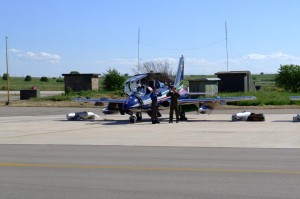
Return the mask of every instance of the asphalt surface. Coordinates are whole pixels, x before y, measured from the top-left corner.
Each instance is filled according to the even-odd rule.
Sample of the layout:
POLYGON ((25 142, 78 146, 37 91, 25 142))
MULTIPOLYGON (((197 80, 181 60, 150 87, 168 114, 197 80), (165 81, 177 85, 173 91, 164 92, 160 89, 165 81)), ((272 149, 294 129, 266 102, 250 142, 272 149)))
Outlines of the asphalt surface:
POLYGON ((163 198, 167 199, 198 198, 225 199, 223 198, 237 199, 241 198, 246 199, 258 198, 271 199, 294 199, 300 197, 300 168, 299 149, 272 149, 216 148, 170 147, 135 147, 113 146, 73 146, 51 145, 0 145, 0 174, 1 178, 0 185, 0 198, 20 198, 24 199, 45 198, 57 198, 72 199, 93 198, 152 199, 163 198))

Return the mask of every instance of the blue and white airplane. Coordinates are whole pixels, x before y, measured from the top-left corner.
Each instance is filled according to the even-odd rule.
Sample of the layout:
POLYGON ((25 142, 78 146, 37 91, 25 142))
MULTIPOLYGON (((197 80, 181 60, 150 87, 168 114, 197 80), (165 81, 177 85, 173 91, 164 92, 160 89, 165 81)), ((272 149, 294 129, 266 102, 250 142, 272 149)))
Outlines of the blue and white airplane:
MULTIPOLYGON (((129 119, 131 123, 142 120, 142 113, 144 112, 151 116, 151 100, 150 96, 151 90, 155 87, 160 94, 161 94, 158 98, 159 110, 169 109, 170 103, 170 97, 167 97, 167 93, 171 90, 170 89, 167 83, 162 82, 167 80, 157 80, 160 78, 156 78, 160 74, 150 73, 145 74, 140 74, 130 78, 124 84, 124 92, 128 96, 127 99, 109 99, 105 98, 95 99, 83 99, 79 98, 75 99, 87 102, 95 102, 108 103, 108 106, 102 109, 103 114, 108 114, 119 113, 123 115, 127 114, 130 116, 129 119)), ((178 102, 180 114, 180 120, 186 120, 185 112, 195 110, 202 114, 209 113, 219 104, 226 104, 226 102, 240 101, 245 100, 255 100, 256 96, 226 97, 204 98, 192 99, 188 96, 195 94, 206 94, 204 93, 189 93, 183 88, 184 70, 184 57, 182 56, 180 57, 177 73, 175 79, 174 85, 176 89, 180 95, 178 102)), ((158 117, 161 117, 161 115, 158 110, 158 117)))

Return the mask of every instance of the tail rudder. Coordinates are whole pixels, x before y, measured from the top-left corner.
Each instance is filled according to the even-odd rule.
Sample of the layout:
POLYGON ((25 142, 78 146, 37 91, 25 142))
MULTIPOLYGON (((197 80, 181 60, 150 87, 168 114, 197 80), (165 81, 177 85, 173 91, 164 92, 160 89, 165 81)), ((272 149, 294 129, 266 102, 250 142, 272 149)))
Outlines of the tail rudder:
POLYGON ((178 67, 176 76, 175 80, 174 85, 177 90, 179 90, 183 87, 184 71, 184 59, 183 54, 180 58, 178 67))

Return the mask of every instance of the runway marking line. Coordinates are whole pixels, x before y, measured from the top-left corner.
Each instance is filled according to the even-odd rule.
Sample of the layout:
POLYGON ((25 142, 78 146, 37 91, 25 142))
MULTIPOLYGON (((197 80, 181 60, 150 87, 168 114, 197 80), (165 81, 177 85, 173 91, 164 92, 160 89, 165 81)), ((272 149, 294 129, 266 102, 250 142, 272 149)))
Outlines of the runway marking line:
POLYGON ((275 174, 295 174, 299 175, 300 171, 277 170, 243 170, 235 169, 237 170, 232 169, 204 168, 187 168, 155 167, 146 167, 124 166, 116 166, 86 165, 64 165, 44 164, 40 164, 20 163, 0 162, 0 167, 30 167, 51 168, 61 168, 94 169, 109 169, 130 170, 137 170, 158 171, 178 171, 199 172, 205 172, 226 173, 263 173, 268 174, 266 173, 275 174))

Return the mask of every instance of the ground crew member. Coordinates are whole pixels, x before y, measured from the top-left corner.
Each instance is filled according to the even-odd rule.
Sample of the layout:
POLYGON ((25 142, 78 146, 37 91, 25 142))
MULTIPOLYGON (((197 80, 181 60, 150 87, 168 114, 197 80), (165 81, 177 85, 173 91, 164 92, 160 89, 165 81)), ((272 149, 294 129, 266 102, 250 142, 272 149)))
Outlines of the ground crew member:
POLYGON ((157 92, 156 88, 153 88, 151 93, 150 96, 150 97, 152 101, 151 105, 152 111, 151 116, 152 124, 160 123, 157 118, 158 106, 159 106, 158 101, 158 96, 162 94, 157 94, 157 92))
POLYGON ((178 104, 178 100, 180 96, 180 94, 178 93, 173 85, 170 86, 170 90, 167 94, 168 98, 169 96, 171 100, 170 107, 169 119, 169 123, 173 123, 173 114, 175 110, 176 119, 176 123, 180 122, 179 121, 179 115, 178 104))

